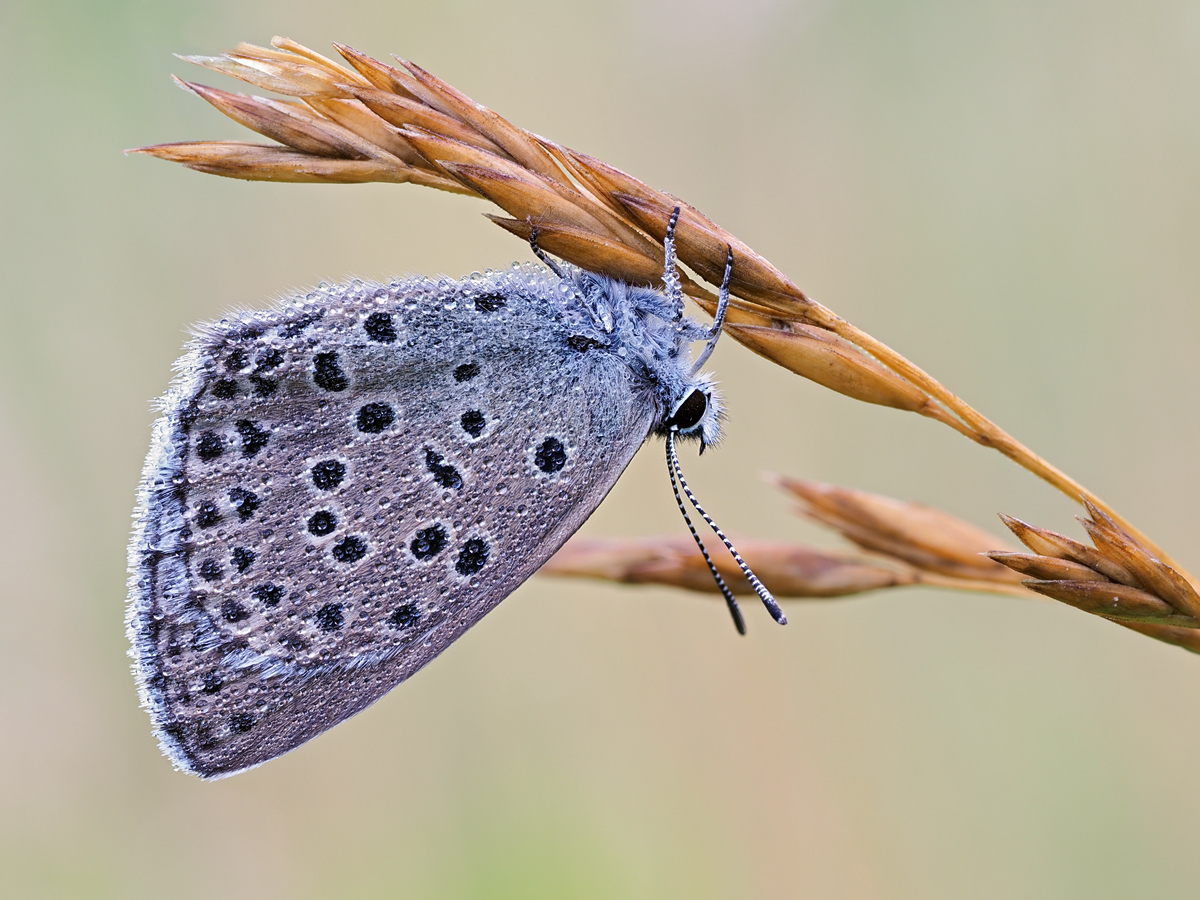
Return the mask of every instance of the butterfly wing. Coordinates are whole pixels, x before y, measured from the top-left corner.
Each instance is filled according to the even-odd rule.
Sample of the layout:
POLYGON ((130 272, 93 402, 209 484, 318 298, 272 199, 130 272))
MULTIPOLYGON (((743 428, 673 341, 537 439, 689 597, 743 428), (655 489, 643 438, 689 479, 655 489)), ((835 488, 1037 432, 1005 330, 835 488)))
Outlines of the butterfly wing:
POLYGON ((156 428, 141 487, 139 520, 130 552, 130 633, 139 685, 162 745, 177 766, 209 778, 240 771, 290 750, 362 709, 429 662, 544 563, 598 506, 648 434, 656 413, 636 372, 596 340, 579 338, 580 317, 564 312, 556 285, 507 274, 464 281, 409 280, 386 286, 356 283, 324 289, 276 310, 224 319, 193 342, 156 428))

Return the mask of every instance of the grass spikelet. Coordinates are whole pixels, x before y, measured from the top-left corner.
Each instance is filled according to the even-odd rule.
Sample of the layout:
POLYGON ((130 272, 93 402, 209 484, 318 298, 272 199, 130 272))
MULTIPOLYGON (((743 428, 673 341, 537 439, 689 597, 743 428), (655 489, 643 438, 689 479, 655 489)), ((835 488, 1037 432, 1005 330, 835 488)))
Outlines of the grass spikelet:
POLYGON ((1153 556, 1150 551, 1113 522, 1103 511, 1085 501, 1090 518, 1078 517, 1096 545, 1094 549, 1067 537, 1007 516, 1000 517, 1033 554, 990 552, 990 558, 1018 573, 1030 576, 1021 583, 1031 590, 1087 612, 1104 617, 1157 639, 1200 652, 1200 635, 1191 638, 1182 632, 1200 628, 1200 617, 1196 616, 1197 592, 1184 576, 1153 556))

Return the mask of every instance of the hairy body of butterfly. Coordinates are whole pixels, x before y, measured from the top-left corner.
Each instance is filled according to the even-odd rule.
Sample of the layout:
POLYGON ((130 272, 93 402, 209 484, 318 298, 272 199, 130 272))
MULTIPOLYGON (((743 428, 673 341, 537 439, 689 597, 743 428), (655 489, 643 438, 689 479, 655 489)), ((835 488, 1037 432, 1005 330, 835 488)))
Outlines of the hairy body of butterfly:
POLYGON ((359 711, 427 664, 540 567, 593 512, 649 434, 674 430, 712 444, 718 437, 719 405, 708 376, 695 374, 687 347, 710 332, 685 317, 676 284, 665 294, 571 268, 562 279, 542 270, 516 268, 461 280, 412 278, 385 285, 359 282, 324 287, 264 311, 237 314, 201 329, 178 364, 178 378, 162 402, 142 480, 130 559, 128 627, 139 689, 163 748, 177 767, 208 778, 232 774, 284 753, 359 711))

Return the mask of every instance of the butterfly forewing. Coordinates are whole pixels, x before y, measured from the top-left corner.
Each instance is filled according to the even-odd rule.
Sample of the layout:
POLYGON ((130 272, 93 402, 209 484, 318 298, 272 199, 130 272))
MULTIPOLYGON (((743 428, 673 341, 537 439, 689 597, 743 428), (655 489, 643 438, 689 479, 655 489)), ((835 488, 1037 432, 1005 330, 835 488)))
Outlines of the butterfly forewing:
POLYGON ((208 777, 235 772, 283 753, 365 707, 432 659, 539 567, 597 506, 650 431, 654 415, 631 368, 582 331, 578 315, 565 307, 556 280, 522 278, 518 286, 501 274, 463 281, 413 279, 388 285, 355 284, 323 289, 273 311, 235 317, 208 328, 180 363, 181 377, 166 401, 143 479, 141 519, 132 552, 131 633, 143 695, 164 746, 178 765, 208 777))

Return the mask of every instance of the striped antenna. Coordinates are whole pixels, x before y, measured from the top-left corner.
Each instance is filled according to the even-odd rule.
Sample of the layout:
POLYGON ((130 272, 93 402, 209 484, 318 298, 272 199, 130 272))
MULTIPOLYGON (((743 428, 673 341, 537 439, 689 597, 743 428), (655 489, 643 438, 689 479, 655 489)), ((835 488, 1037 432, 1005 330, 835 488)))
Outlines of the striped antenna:
MULTIPOLYGON (((673 489, 677 480, 690 503, 723 543, 776 622, 782 625, 787 623, 787 619, 775 598, 752 571, 731 542, 699 503, 685 480, 679 464, 674 439, 678 428, 672 427, 666 438, 667 458, 673 489)), ((676 499, 688 525, 731 609, 737 623, 741 617, 731 592, 717 571, 693 526, 676 489, 676 499)), ((744 626, 738 630, 744 634, 744 626)))

